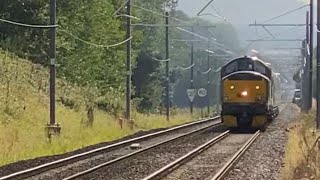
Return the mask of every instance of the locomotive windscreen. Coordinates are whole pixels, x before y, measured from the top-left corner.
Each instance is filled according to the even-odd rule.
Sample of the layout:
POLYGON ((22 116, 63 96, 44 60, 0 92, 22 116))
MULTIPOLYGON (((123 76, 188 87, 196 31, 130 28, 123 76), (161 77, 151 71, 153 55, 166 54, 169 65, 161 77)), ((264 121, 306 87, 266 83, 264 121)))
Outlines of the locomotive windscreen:
POLYGON ((239 58, 232 61, 224 66, 221 71, 221 76, 224 77, 234 72, 239 71, 253 71, 258 72, 262 74, 267 76, 270 80, 271 75, 271 71, 264 63, 259 60, 253 60, 252 58, 248 58, 246 57, 244 58, 239 58))
POLYGON ((253 69, 253 64, 251 60, 247 59, 240 59, 238 62, 238 70, 243 71, 252 71, 253 69))

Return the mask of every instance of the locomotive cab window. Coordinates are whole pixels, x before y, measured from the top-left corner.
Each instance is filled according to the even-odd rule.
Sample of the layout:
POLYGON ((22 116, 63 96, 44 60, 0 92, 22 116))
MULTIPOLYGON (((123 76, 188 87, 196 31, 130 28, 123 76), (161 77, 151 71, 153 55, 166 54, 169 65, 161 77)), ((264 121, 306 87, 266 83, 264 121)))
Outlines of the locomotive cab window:
POLYGON ((252 71, 254 70, 254 66, 253 61, 249 58, 240 58, 242 59, 237 59, 224 66, 221 71, 221 73, 222 77, 226 76, 234 72, 239 71, 252 71))
POLYGON ((268 77, 269 78, 271 78, 271 72, 270 68, 263 63, 259 61, 256 61, 254 67, 256 72, 258 72, 268 77))
POLYGON ((260 73, 265 75, 266 73, 266 67, 261 64, 262 63, 256 63, 255 66, 255 70, 260 73))
POLYGON ((233 62, 232 62, 226 66, 225 67, 223 74, 225 75, 230 74, 236 71, 237 71, 238 67, 238 63, 235 61, 233 62))
POLYGON ((251 61, 248 59, 241 59, 240 61, 239 59, 238 66, 238 70, 243 71, 251 71, 253 70, 253 66, 252 61, 251 61))

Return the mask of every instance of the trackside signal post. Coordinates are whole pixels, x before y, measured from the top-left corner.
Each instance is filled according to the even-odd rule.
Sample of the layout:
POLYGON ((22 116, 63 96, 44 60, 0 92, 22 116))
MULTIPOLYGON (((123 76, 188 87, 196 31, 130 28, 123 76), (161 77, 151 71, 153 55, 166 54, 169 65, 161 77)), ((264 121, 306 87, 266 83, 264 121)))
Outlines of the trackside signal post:
POLYGON ((55 114, 55 80, 56 72, 55 68, 56 60, 56 48, 55 44, 56 32, 56 0, 50 0, 50 25, 52 25, 51 29, 50 30, 50 50, 49 54, 50 58, 50 105, 50 123, 46 125, 45 130, 46 128, 47 135, 50 140, 52 136, 53 135, 59 135, 61 130, 61 126, 60 125, 56 123, 55 114))

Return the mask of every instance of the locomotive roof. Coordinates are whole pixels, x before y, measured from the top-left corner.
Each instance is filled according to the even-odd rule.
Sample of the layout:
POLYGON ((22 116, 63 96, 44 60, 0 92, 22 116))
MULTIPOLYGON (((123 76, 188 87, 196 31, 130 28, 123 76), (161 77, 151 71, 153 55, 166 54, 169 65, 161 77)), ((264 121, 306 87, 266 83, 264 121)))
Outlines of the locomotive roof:
POLYGON ((271 65, 266 63, 262 60, 257 57, 246 56, 242 57, 236 58, 226 63, 224 66, 226 66, 230 64, 235 61, 237 61, 243 59, 247 59, 253 61, 260 62, 260 64, 264 65, 266 67, 271 70, 271 65))

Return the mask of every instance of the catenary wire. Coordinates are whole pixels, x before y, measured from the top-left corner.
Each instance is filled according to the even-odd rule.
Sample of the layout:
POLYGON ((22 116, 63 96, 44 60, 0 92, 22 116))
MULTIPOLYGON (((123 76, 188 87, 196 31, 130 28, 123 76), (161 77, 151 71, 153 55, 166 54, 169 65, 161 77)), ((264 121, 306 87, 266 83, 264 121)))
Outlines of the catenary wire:
POLYGON ((5 23, 9 23, 10 24, 24 27, 35 28, 51 28, 58 27, 58 25, 41 25, 27 24, 13 21, 4 19, 2 19, 0 17, 0 21, 5 23))

